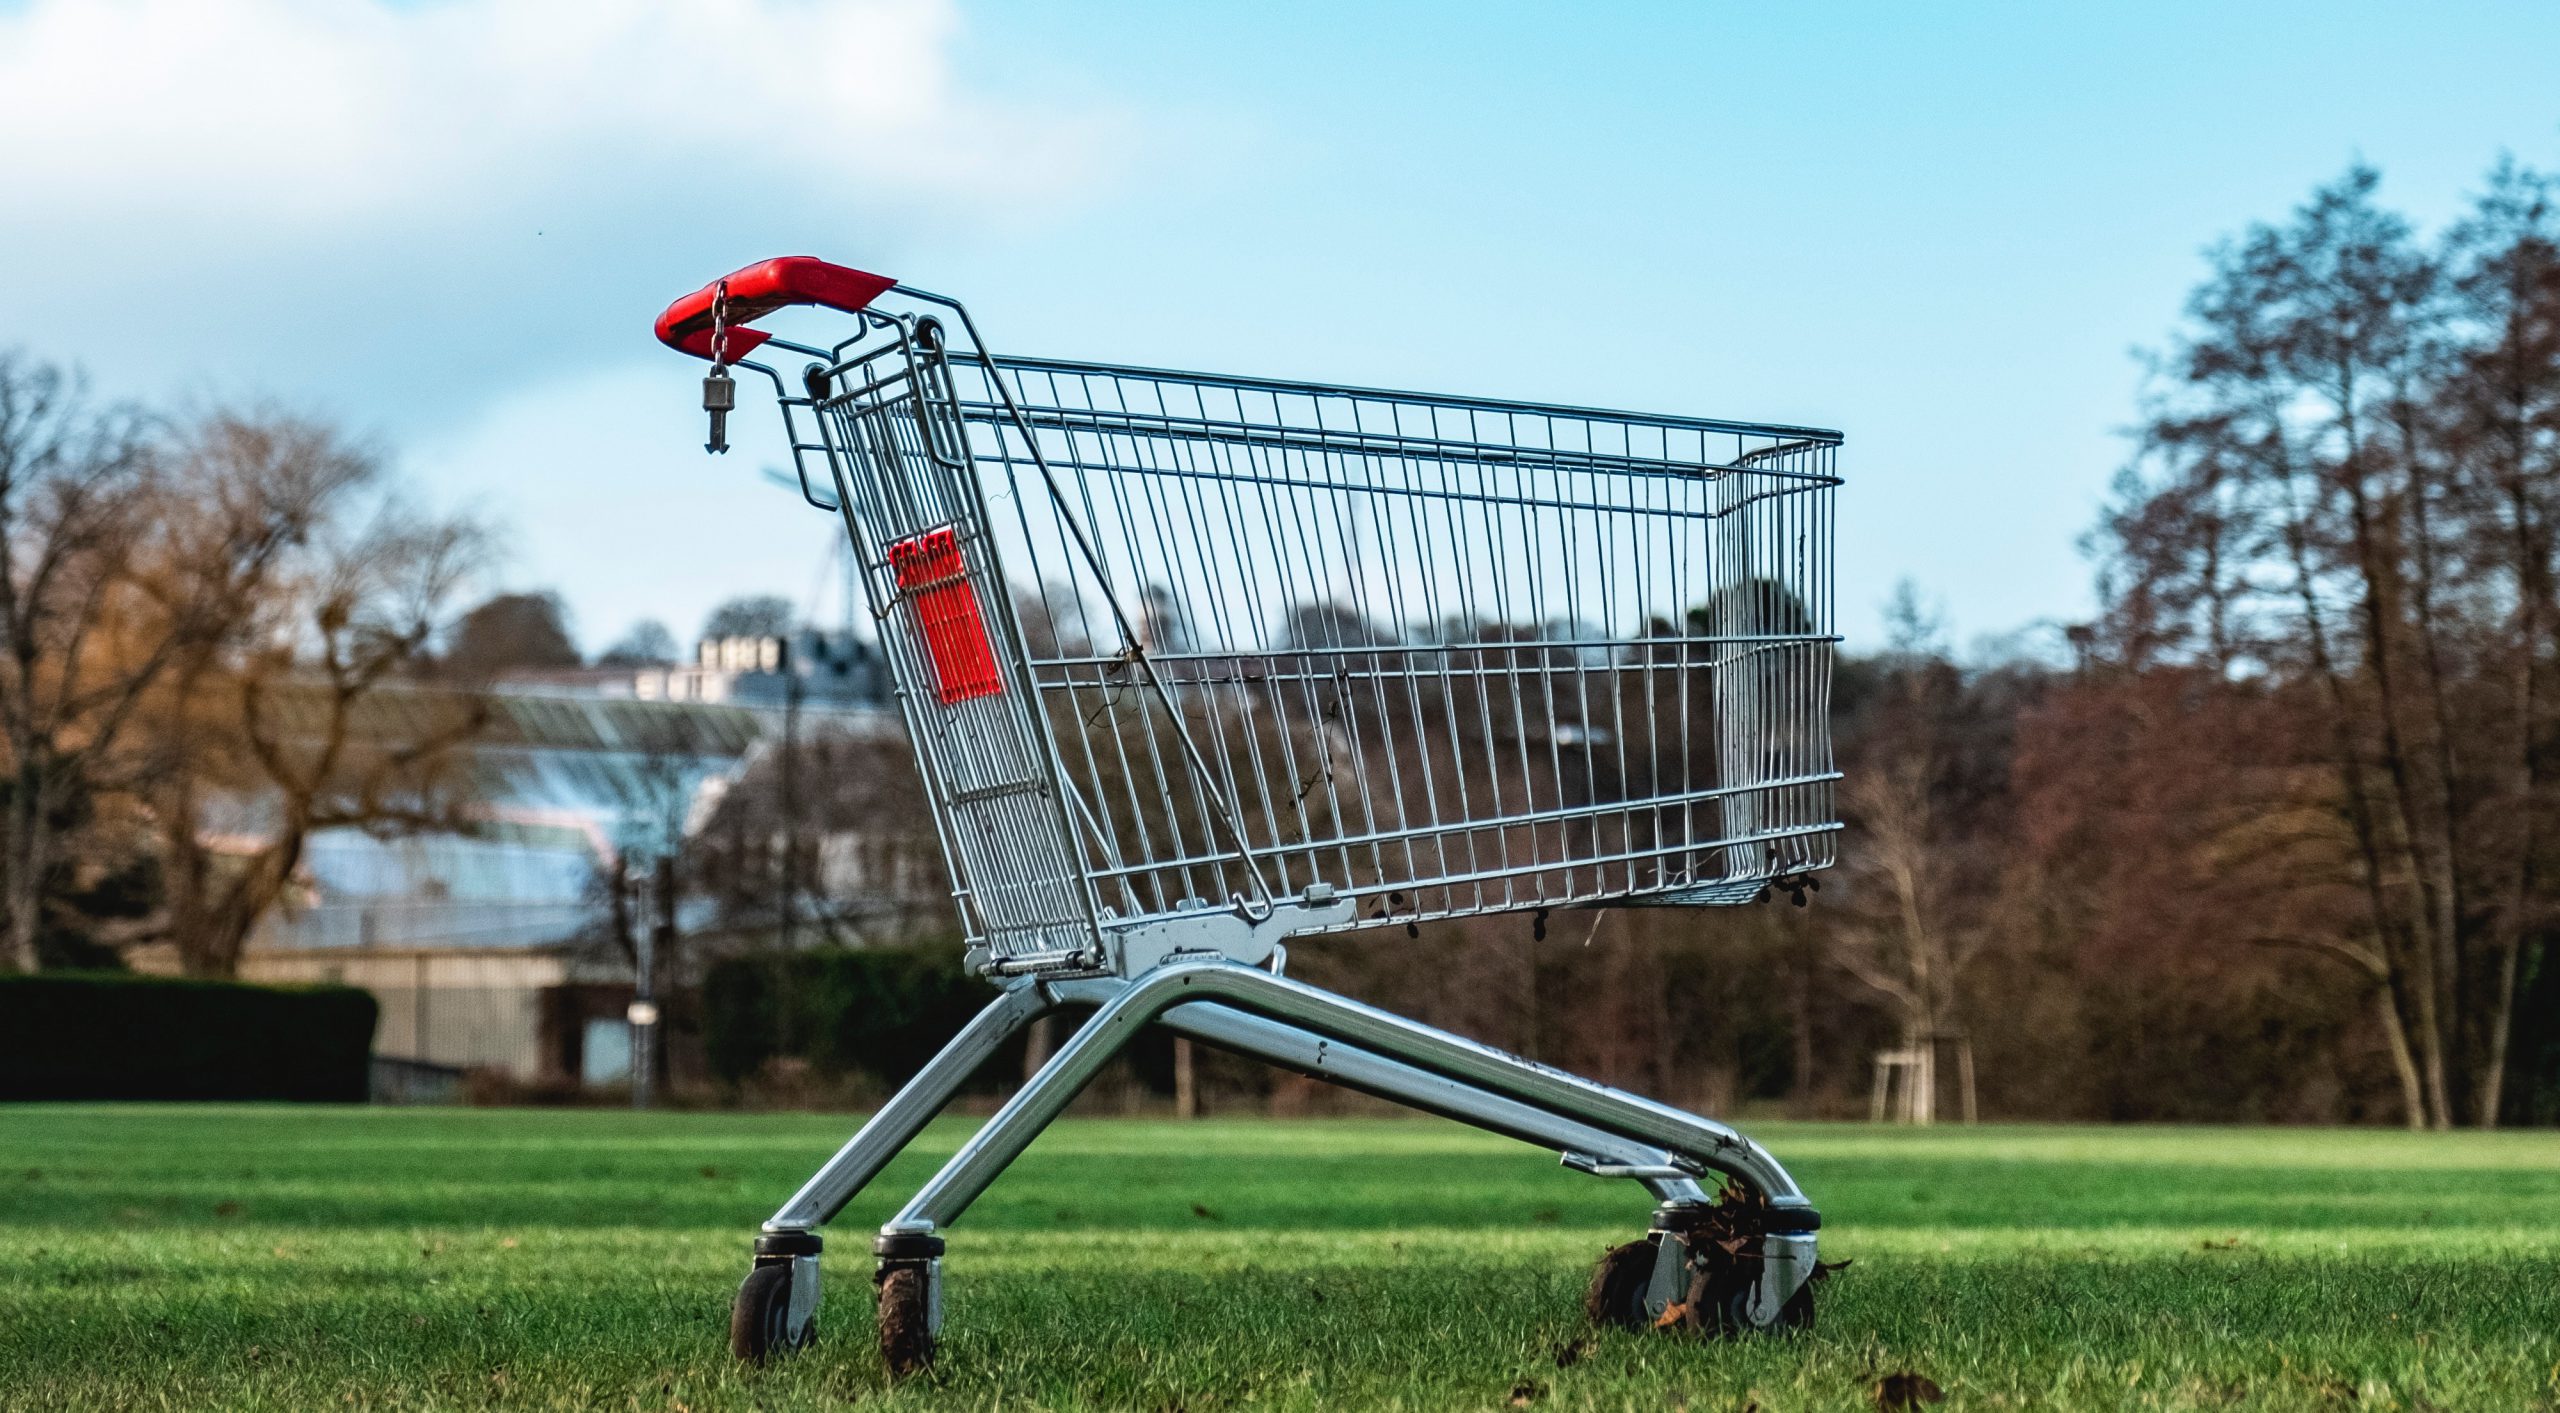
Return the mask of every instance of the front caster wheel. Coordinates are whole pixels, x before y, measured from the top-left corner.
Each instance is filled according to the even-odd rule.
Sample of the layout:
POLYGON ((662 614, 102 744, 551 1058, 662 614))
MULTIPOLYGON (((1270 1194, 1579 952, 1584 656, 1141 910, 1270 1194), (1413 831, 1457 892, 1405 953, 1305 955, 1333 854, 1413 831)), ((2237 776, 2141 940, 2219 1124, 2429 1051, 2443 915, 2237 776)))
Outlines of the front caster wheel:
POLYGON ((758 1262, 741 1285, 733 1306, 730 1336, 732 1353, 746 1363, 761 1365, 773 1356, 792 1352, 811 1344, 815 1335, 814 1311, 796 1317, 793 1310, 795 1262, 787 1259, 758 1262))
POLYGON ((878 1342, 885 1365, 893 1378, 904 1378, 932 1367, 936 1343, 931 1266, 924 1263, 884 1263, 876 1275, 878 1342))
POLYGON ((1605 1252, 1594 1269, 1584 1302, 1585 1315, 1593 1324, 1639 1329, 1652 1323, 1645 1303, 1657 1255, 1656 1238, 1651 1237, 1614 1247, 1605 1252))

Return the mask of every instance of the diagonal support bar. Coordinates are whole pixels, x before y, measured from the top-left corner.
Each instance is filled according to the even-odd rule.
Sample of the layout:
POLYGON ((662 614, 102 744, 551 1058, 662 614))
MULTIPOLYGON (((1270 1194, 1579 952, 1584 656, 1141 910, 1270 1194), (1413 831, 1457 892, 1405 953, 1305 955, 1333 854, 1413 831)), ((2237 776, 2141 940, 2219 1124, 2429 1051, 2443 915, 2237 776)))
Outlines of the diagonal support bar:
POLYGON ((1169 1029, 1280 1067, 1561 1153, 1587 1155, 1609 1163, 1647 1170, 1641 1180, 1659 1202, 1693 1203, 1708 1200, 1694 1177, 1672 1166, 1670 1154, 1573 1121, 1294 1027, 1214 1003, 1194 1002, 1170 1008, 1157 1022, 1169 1029))
POLYGON ((1795 1182, 1765 1150, 1724 1125, 1572 1076, 1321 990, 1229 961, 1172 961, 1145 974, 1107 1002, 1023 1089, 980 1129, 883 1229, 884 1234, 930 1232, 955 1220, 1138 1031, 1174 1007, 1207 1000, 1483 1091, 1745 1179, 1759 1189, 1773 1209, 1811 1209, 1795 1182))
POLYGON ((763 1225, 766 1232, 808 1231, 829 1221, 941 1111, 962 1084, 1021 1028, 1057 1007, 1056 999, 1039 987, 1026 986, 1004 991, 978 1014, 904 1086, 900 1088, 814 1176, 763 1225))

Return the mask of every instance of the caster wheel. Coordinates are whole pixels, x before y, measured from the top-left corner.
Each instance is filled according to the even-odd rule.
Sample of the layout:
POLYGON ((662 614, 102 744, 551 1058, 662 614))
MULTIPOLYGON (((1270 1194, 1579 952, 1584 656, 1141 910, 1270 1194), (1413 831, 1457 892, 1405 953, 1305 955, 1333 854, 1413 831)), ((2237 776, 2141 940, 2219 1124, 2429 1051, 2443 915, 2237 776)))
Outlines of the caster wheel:
POLYGON ((732 1354, 746 1363, 762 1365, 771 1357, 799 1350, 815 1339, 814 1318, 795 1322, 791 1310, 794 1270, 792 1260, 758 1262, 741 1285, 733 1306, 730 1336, 732 1354))
POLYGON ((1781 1333, 1800 1333, 1812 1331, 1815 1325, 1815 1309, 1814 1282, 1809 1278, 1781 1308, 1775 1330, 1781 1333))
POLYGON ((1632 1329, 1689 1329, 1725 1338, 1750 1333, 1791 1333, 1811 1330, 1815 1316, 1814 1282, 1806 1281, 1782 1307, 1774 1324, 1760 1327, 1750 1319, 1757 1263, 1728 1253, 1720 1243, 1686 1243, 1675 1237, 1650 1236, 1608 1250, 1596 1264, 1585 1298, 1585 1314, 1593 1324, 1632 1329), (1691 1256, 1688 1270, 1674 1288, 1682 1292, 1665 1309, 1650 1310, 1648 1304, 1660 1242, 1671 1242, 1673 1251, 1705 1251, 1704 1260, 1691 1256))
POLYGON ((1747 1283, 1723 1290, 1708 1309, 1689 1318, 1696 1327, 1724 1338, 1755 1334, 1782 1335, 1809 1332, 1814 1326, 1815 1298, 1810 1280, 1781 1306, 1775 1322, 1767 1325, 1755 1325, 1751 1319, 1752 1292, 1747 1283))
POLYGON ((1752 1309, 1760 1268, 1758 1261, 1731 1253, 1720 1243, 1692 1244, 1693 1253, 1686 1298, 1663 1313, 1662 1325, 1695 1329, 1719 1338, 1761 1334, 1788 1334, 1810 1330, 1814 1321, 1813 1281, 1807 1280, 1781 1307, 1774 1321, 1763 1325, 1753 1320, 1752 1309))
POLYGON ((876 1274, 878 1343, 885 1365, 893 1378, 903 1378, 928 1370, 934 1361, 936 1338, 933 1328, 930 1267, 920 1263, 885 1264, 876 1274))
POLYGON ((1645 1308, 1645 1299, 1652 1276, 1657 1248, 1655 1238, 1649 1237, 1614 1247, 1603 1254, 1594 1269, 1584 1300, 1585 1316, 1594 1324, 1640 1330, 1651 1323, 1645 1308))

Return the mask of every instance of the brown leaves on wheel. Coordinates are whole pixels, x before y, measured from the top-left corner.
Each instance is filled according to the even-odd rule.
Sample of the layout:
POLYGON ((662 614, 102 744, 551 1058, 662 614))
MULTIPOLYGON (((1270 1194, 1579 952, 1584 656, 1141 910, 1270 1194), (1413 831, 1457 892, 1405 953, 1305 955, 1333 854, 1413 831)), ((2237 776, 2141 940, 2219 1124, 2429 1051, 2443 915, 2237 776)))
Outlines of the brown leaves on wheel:
POLYGON ((1584 1310, 1586 1319, 1593 1324, 1632 1327, 1640 1323, 1640 1301, 1643 1285, 1649 1278, 1654 1258, 1654 1245, 1650 1237, 1612 1247, 1604 1253, 1586 1290, 1584 1310))
POLYGON ((1669 1304, 1654 1323, 1655 1330, 1684 1329, 1725 1337, 1742 1332, 1730 1312, 1758 1278, 1760 1258, 1757 1252, 1766 1200, 1753 1188, 1737 1180, 1729 1183, 1685 1238, 1690 1256, 1689 1283, 1679 1298, 1669 1304))
POLYGON ((923 1272, 913 1267, 890 1267, 874 1277, 881 1290, 879 1305, 879 1344, 891 1377, 901 1379, 931 1369, 935 1342, 928 1325, 923 1272))
POLYGON ((1945 1394, 1941 1387, 1926 1376, 1915 1372, 1901 1371, 1885 1375, 1873 1389, 1874 1400, 1881 1413, 1899 1413, 1922 1405, 1944 1402, 1945 1394))
MULTIPOLYGON (((1595 1324, 1729 1336, 1751 1332, 1750 1297, 1764 1265, 1760 1247, 1766 1222, 1766 1200, 1749 1185, 1735 1180, 1679 1233, 1661 1236, 1659 1256, 1654 1237, 1609 1249, 1596 1267, 1585 1297, 1585 1315, 1595 1324), (1657 1260, 1685 1260, 1687 1283, 1658 1315, 1648 1320, 1643 1316, 1644 1294, 1653 1278, 1657 1260)), ((1810 1328, 1812 1320, 1811 1284, 1824 1280, 1850 1262, 1817 1262, 1805 1289, 1785 1303, 1772 1328, 1793 1331, 1810 1328)))
POLYGON ((1749 1184, 1736 1179, 1727 1183, 1703 1219, 1692 1231, 1692 1239, 1714 1242, 1730 1252, 1737 1252, 1757 1239, 1763 1228, 1760 1213, 1767 1205, 1765 1197, 1749 1184))

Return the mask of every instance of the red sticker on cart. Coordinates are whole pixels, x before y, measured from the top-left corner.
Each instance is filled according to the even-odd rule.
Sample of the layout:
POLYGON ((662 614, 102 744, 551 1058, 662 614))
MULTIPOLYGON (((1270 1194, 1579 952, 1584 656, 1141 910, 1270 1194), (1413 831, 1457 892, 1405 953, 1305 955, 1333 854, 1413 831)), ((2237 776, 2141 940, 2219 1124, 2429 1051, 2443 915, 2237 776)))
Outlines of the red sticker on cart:
POLYGON ((1003 692, 1003 682, 955 530, 947 526, 889 545, 888 554, 899 587, 907 593, 914 623, 918 626, 935 673, 936 698, 946 706, 1003 692))

